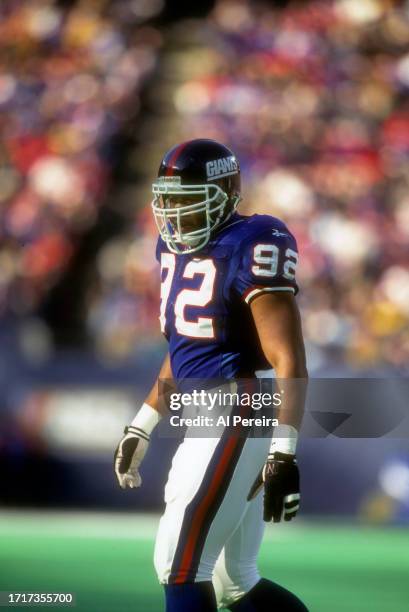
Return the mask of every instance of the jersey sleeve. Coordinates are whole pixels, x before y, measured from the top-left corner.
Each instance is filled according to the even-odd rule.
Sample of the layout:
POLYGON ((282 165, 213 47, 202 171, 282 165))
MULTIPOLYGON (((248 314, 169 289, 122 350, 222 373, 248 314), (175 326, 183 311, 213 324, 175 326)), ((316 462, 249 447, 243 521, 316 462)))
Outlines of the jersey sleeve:
POLYGON ((239 263, 232 287, 248 305, 256 297, 263 293, 284 291, 297 294, 298 290, 296 279, 296 268, 298 260, 297 242, 291 232, 273 229, 261 233, 245 243, 240 248, 239 263))

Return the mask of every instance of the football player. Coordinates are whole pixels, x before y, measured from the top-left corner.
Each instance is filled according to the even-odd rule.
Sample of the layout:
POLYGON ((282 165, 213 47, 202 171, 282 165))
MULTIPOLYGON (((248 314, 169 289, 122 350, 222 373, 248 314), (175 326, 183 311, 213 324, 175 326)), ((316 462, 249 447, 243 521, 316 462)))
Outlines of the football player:
POLYGON ((265 521, 292 520, 299 507, 299 474, 295 455, 297 438, 304 405, 305 386, 293 383, 307 378, 304 347, 299 314, 295 298, 297 291, 295 273, 298 257, 295 239, 282 221, 267 215, 242 216, 235 211, 241 198, 239 162, 233 152, 220 143, 205 139, 195 139, 175 146, 165 154, 153 187, 153 212, 159 231, 157 258, 161 266, 161 289, 160 324, 169 346, 158 380, 120 442, 115 454, 115 471, 121 488, 141 485, 139 467, 148 447, 150 434, 160 419, 158 381, 172 378, 177 386, 190 379, 227 379, 254 378, 256 371, 274 368, 282 393, 279 423, 270 439, 265 437, 231 436, 227 427, 220 437, 199 438, 185 437, 175 453, 165 490, 166 508, 160 522, 155 549, 155 565, 160 581, 165 585, 166 612, 212 612, 219 606, 238 612, 283 611, 306 612, 306 607, 296 596, 277 584, 260 576, 256 565, 265 521))

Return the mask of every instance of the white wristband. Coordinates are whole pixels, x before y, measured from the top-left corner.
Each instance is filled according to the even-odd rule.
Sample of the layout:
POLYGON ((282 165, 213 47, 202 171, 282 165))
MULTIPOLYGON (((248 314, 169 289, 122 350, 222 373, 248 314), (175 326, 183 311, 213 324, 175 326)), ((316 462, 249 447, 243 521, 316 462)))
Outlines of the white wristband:
POLYGON ((136 415, 131 423, 131 426, 141 429, 149 435, 158 423, 161 417, 160 413, 156 410, 146 403, 144 403, 136 415))
POLYGON ((280 424, 275 427, 269 453, 270 455, 276 452, 295 455, 298 438, 298 432, 296 428, 290 425, 280 424))

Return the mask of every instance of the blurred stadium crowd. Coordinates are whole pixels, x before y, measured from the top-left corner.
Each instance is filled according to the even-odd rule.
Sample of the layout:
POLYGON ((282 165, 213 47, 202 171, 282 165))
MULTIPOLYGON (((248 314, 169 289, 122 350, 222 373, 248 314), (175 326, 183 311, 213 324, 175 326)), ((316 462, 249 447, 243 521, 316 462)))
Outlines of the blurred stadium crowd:
POLYGON ((0 314, 10 308, 22 315, 32 313, 64 271, 84 232, 95 223, 99 208, 104 202, 118 151, 115 138, 125 124, 138 113, 140 92, 146 77, 155 67, 160 38, 155 30, 144 27, 143 23, 162 6, 158 1, 131 3, 81 0, 70 7, 48 0, 7 0, 0 5, 0 135, 0 199, 1 211, 0 234, 0 314))
MULTIPOLYGON (((194 34, 198 51, 189 58, 179 52, 177 62, 196 64, 172 90, 169 129, 157 135, 157 157, 151 168, 152 180, 164 148, 178 141, 198 136, 218 139, 234 149, 241 161, 244 189, 243 213, 268 213, 284 218, 297 238, 301 257, 299 273, 300 297, 311 373, 344 363, 358 371, 382 367, 395 372, 407 372, 409 357, 409 168, 409 11, 407 3, 388 3, 381 0, 289 2, 285 9, 247 0, 219 0, 208 17, 178 27, 175 47, 194 34)), ((67 11, 48 1, 13 2, 1 4, 0 43, 3 55, 0 93, 2 145, 1 200, 0 302, 3 312, 10 308, 22 315, 34 312, 46 292, 61 275, 84 230, 95 222, 98 207, 103 205, 115 159, 115 133, 135 117, 145 77, 158 67, 161 36, 157 28, 142 23, 160 8, 159 2, 80 2, 67 11)), ((128 231, 105 244, 96 258, 97 284, 88 295, 87 327, 97 349, 118 360, 161 345, 158 327, 158 283, 154 253, 156 234, 147 198, 135 200, 135 221, 128 231)))

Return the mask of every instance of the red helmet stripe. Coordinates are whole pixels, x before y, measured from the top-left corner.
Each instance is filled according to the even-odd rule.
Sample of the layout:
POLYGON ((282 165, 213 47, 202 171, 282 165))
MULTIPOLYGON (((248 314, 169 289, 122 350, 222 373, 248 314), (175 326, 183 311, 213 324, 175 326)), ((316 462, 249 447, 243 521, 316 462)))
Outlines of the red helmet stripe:
POLYGON ((166 172, 166 176, 173 176, 173 167, 176 163, 181 153, 190 141, 186 141, 186 142, 180 144, 175 150, 167 165, 168 165, 166 172))

